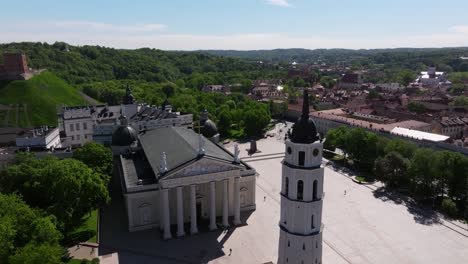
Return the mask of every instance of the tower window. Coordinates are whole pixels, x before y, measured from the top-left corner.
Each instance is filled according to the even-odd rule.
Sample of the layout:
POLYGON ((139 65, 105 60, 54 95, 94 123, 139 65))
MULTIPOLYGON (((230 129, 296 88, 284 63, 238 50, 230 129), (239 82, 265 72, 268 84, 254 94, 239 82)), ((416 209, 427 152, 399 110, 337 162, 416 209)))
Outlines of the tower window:
POLYGON ((299 151, 298 155, 300 156, 298 156, 299 160, 299 166, 304 166, 305 162, 305 152, 303 151, 299 151))
POLYGON ((289 193, 289 179, 287 176, 285 179, 285 192, 284 192, 287 197, 289 193))
POLYGON ((314 180, 313 185, 313 199, 316 200, 318 199, 317 193, 318 185, 318 181, 316 180, 314 180))
POLYGON ((300 180, 297 183, 297 200, 298 200, 302 201, 303 199, 303 182, 304 181, 300 180))
POLYGON ((288 247, 290 247, 290 241, 288 239, 288 247))
POLYGON ((314 149, 313 151, 313 155, 314 157, 318 156, 319 152, 319 150, 318 149, 314 149))
POLYGON ((315 228, 314 221, 314 215, 312 215, 311 218, 311 229, 314 229, 315 228))
POLYGON ((305 252, 305 243, 303 243, 303 249, 305 252))

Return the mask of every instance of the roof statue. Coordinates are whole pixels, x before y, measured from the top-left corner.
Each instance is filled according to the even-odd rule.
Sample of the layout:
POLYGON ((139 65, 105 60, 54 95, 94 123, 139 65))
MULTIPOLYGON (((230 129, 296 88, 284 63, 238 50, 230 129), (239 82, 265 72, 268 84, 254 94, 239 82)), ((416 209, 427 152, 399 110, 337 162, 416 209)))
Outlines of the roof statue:
POLYGON ((133 96, 131 92, 132 92, 132 90, 128 83, 127 84, 126 89, 126 93, 124 97, 123 98, 122 103, 125 104, 134 104, 135 102, 134 96, 133 96))
POLYGON ((159 170, 160 168, 160 173, 164 173, 168 171, 167 164, 167 157, 165 152, 162 152, 161 157, 161 163, 159 167, 160 167, 159 170))
POLYGON ((204 146, 204 142, 203 138, 201 134, 199 134, 199 147, 198 154, 200 155, 204 155, 205 153, 204 146))
POLYGON ((234 163, 240 163, 239 154, 239 148, 237 142, 234 146, 234 163))
POLYGON ((304 88, 303 99, 303 103, 302 114, 300 118, 296 122, 293 126, 291 135, 289 137, 293 143, 298 143, 307 144, 312 143, 320 139, 320 137, 318 133, 314 122, 309 116, 309 101, 308 90, 304 88))

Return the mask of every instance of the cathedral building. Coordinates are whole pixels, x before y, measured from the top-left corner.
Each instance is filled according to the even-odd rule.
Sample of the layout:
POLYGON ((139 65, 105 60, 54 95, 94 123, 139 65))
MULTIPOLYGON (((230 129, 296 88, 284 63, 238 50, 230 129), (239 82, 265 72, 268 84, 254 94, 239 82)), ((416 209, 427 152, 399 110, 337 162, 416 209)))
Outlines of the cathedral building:
POLYGON ((294 125, 285 143, 286 150, 285 157, 283 161, 282 172, 281 209, 279 227, 280 227, 279 250, 277 263, 295 263, 302 264, 307 263, 322 264, 322 233, 323 229, 322 218, 324 169, 321 165, 323 145, 314 123, 309 117, 309 109, 308 92, 304 89, 304 99, 302 115, 294 125))
POLYGON ((172 126, 138 132, 123 119, 120 125, 112 135, 112 148, 118 169, 115 173, 120 177, 125 205, 128 219, 128 231, 135 231, 153 228, 160 228, 164 239, 192 234, 205 230, 215 230, 220 226, 241 225, 241 212, 255 209, 255 189, 256 173, 254 169, 240 160, 237 145, 233 154, 211 140, 191 129, 184 127, 172 126))

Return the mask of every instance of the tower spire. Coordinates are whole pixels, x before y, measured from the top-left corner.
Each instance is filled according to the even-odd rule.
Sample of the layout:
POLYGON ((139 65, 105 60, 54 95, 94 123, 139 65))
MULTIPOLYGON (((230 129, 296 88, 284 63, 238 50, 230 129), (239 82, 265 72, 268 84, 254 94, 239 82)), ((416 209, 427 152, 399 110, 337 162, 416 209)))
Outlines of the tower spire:
POLYGON ((309 118, 309 110, 310 106, 309 105, 309 101, 308 90, 305 88, 304 87, 303 94, 303 103, 301 119, 303 121, 307 121, 309 118))

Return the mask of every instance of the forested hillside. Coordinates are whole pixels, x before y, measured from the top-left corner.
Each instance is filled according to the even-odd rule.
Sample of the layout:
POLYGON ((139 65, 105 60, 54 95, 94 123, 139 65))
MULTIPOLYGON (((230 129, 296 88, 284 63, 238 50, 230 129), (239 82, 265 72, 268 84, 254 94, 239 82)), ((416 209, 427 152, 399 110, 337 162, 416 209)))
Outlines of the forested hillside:
POLYGON ((286 49, 241 51, 231 50, 214 50, 196 51, 204 53, 236 58, 241 58, 255 61, 276 62, 290 62, 295 61, 301 63, 317 63, 321 62, 330 64, 337 63, 343 63, 351 65, 365 65, 370 66, 374 64, 400 64, 400 66, 407 68, 416 68, 421 64, 429 65, 446 64, 453 68, 454 71, 468 71, 468 62, 462 65, 457 59, 461 56, 468 56, 468 47, 462 47, 460 48, 433 48, 421 49, 411 48, 358 50, 342 49, 317 49, 313 50, 303 49, 286 49), (465 68, 459 69, 460 66, 465 68))
POLYGON ((134 50, 126 50, 94 46, 73 46, 60 42, 51 45, 44 43, 13 43, 0 45, 0 54, 6 51, 13 52, 24 51, 28 58, 29 67, 36 68, 47 68, 71 84, 77 84, 118 79, 124 79, 143 80, 153 82, 175 81, 180 80, 198 86, 208 83, 222 83, 241 82, 246 78, 256 78, 273 76, 274 68, 270 69, 238 59, 198 53, 165 51, 154 49, 145 48, 134 50))

